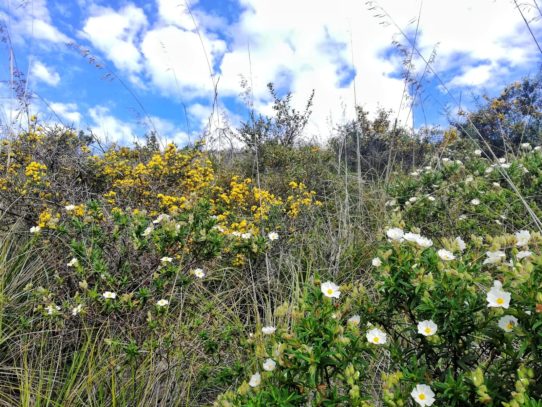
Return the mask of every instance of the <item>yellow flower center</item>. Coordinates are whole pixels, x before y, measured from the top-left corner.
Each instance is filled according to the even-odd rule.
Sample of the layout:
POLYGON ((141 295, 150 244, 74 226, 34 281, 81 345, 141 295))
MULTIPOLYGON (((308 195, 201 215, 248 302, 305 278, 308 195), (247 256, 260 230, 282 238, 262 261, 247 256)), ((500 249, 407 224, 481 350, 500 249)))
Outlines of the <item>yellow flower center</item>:
POLYGON ((431 328, 427 327, 424 329, 424 332, 427 334, 431 334, 432 331, 431 328))
POLYGON ((507 329, 512 330, 514 326, 514 323, 510 322, 506 325, 507 329))
POLYGON ((374 343, 378 343, 379 341, 379 337, 374 337, 373 340, 374 343))
POLYGON ((496 303, 500 305, 504 304, 504 299, 502 298, 498 298, 496 301, 496 303))
POLYGON ((426 397, 425 394, 421 393, 423 394, 419 394, 419 399, 421 400, 425 400, 426 397))
POLYGON ((328 296, 329 295, 332 295, 333 293, 333 289, 329 288, 327 291, 328 296))

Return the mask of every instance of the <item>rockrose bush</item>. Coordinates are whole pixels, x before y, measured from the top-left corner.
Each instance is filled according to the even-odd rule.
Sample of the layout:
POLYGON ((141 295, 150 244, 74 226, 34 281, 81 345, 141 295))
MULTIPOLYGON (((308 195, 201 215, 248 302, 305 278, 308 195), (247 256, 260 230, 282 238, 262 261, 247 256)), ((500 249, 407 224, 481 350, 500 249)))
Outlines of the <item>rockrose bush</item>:
POLYGON ((306 405, 342 405, 363 406, 384 404, 391 406, 420 405, 472 406, 481 405, 508 406, 535 405, 542 397, 542 239, 540 234, 525 230, 493 237, 464 236, 435 240, 420 234, 419 230, 408 231, 396 226, 386 231, 387 241, 382 244, 369 269, 372 285, 352 284, 339 285, 314 279, 314 285, 306 287, 303 299, 277 308, 273 324, 255 332, 251 340, 255 351, 251 374, 241 386, 222 395, 214 404, 219 406, 306 405))

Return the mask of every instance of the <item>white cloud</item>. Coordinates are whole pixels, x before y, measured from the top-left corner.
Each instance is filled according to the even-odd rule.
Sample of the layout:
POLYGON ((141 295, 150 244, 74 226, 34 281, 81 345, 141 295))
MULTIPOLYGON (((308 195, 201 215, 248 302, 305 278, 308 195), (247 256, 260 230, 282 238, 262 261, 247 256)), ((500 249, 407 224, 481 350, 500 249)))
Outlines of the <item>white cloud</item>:
POLYGON ((137 7, 132 4, 129 4, 118 11, 108 8, 96 8, 92 10, 92 16, 86 20, 83 30, 83 34, 94 46, 105 54, 107 58, 113 62, 116 68, 130 72, 137 72, 141 71, 142 67, 141 55, 137 46, 138 36, 147 25, 147 18, 142 9, 137 7))
POLYGON ((53 23, 48 10, 46 0, 34 0, 30 2, 22 1, 15 2, 7 0, 0 0, 0 8, 4 10, 9 14, 10 19, 3 19, 11 24, 7 27, 15 41, 21 42, 23 37, 27 37, 49 42, 54 43, 66 43, 70 41, 69 37, 62 33, 53 23))
POLYGON ((30 72, 31 76, 51 86, 55 86, 59 84, 60 80, 60 75, 51 67, 49 67, 37 60, 32 63, 32 67, 30 72))
MULTIPOLYGON (((171 25, 156 28, 147 32, 141 46, 145 58, 146 70, 153 84, 162 92, 168 95, 189 98, 200 96, 212 97, 213 84, 206 58, 200 39, 197 33, 189 31, 171 25)), ((210 64, 213 66, 216 60, 216 56, 224 52, 226 44, 221 40, 204 36, 202 37, 210 64)))
POLYGON ((138 140, 137 134, 135 130, 135 126, 130 123, 125 122, 115 117, 107 107, 99 105, 89 109, 88 114, 92 121, 90 125, 92 132, 104 142, 111 142, 124 144, 128 144, 138 140))
POLYGON ((73 124, 76 126, 81 122, 82 116, 78 109, 77 103, 71 103, 49 102, 48 105, 51 110, 57 115, 62 118, 68 121, 70 125, 73 124))

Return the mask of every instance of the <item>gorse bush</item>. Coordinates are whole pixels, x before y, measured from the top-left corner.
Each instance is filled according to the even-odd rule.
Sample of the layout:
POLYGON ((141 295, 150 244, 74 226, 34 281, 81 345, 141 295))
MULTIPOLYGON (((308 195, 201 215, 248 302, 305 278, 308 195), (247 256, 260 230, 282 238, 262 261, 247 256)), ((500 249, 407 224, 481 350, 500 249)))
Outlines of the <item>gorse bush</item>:
POLYGON ((391 406, 436 404, 449 406, 480 405, 520 406, 529 398, 542 398, 542 275, 541 236, 526 231, 485 239, 473 235, 467 244, 462 238, 442 240, 442 248, 437 250, 430 239, 413 232, 404 233, 399 227, 387 230, 388 243, 382 245, 370 271, 375 290, 360 284, 349 284, 339 287, 332 283, 315 280, 298 303, 284 305, 275 310, 276 326, 263 328, 252 337, 256 356, 251 378, 237 389, 221 396, 215 404, 222 406, 352 405, 365 406, 383 403, 391 406), (382 384, 374 382, 379 376, 382 384))

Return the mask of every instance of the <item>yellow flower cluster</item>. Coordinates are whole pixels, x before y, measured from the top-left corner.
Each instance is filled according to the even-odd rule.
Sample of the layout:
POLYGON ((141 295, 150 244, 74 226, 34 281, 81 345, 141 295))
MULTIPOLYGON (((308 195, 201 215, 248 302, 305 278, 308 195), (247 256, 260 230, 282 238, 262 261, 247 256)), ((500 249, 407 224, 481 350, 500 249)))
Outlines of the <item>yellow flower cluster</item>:
POLYGON ((38 221, 38 226, 43 229, 45 228, 54 229, 55 229, 60 219, 60 215, 58 213, 54 214, 53 214, 49 208, 46 209, 40 213, 38 221))
POLYGON ((303 207, 307 208, 313 206, 321 206, 323 203, 315 199, 316 191, 308 191, 306 185, 300 182, 291 181, 289 185, 292 190, 292 194, 288 196, 287 201, 288 205, 288 209, 287 214, 292 218, 298 217, 303 207))
POLYGON ((47 167, 46 165, 33 161, 26 166, 25 171, 25 175, 26 177, 31 179, 32 181, 36 183, 40 182, 42 178, 46 175, 47 167))

